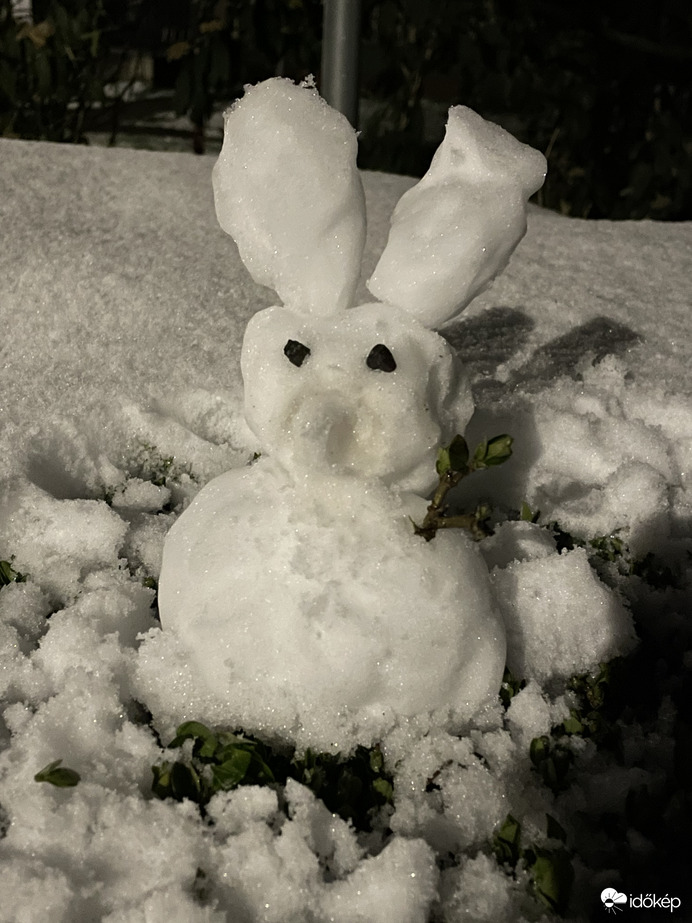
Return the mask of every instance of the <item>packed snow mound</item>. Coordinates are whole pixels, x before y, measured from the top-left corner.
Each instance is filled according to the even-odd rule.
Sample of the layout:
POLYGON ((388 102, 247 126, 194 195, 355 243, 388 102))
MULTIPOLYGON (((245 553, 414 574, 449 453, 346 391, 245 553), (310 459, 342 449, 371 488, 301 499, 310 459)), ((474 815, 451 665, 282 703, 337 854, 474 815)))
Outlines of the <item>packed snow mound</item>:
POLYGON ((616 595, 599 580, 589 563, 584 549, 578 548, 568 552, 545 554, 526 560, 515 560, 503 568, 495 568, 492 573, 493 583, 508 635, 507 664, 513 675, 547 684, 553 679, 565 680, 593 669, 594 664, 609 661, 630 651, 636 642, 630 614, 616 595))
POLYGON ((245 96, 226 112, 223 147, 213 172, 214 197, 219 224, 236 241, 241 257, 256 282, 273 288, 286 306, 295 307, 320 315, 351 305, 360 272, 360 264, 365 238, 365 201, 360 177, 356 167, 357 135, 345 117, 330 107, 311 86, 296 86, 290 79, 276 78, 246 89, 245 96))
POLYGON ((0 541, 0 559, 14 558, 18 568, 33 574, 44 590, 53 598, 63 604, 78 596, 81 586, 81 579, 90 571, 117 566, 119 549, 127 531, 127 524, 103 503, 87 499, 59 500, 29 482, 14 480, 8 482, 0 494, 0 520, 4 525, 0 541))

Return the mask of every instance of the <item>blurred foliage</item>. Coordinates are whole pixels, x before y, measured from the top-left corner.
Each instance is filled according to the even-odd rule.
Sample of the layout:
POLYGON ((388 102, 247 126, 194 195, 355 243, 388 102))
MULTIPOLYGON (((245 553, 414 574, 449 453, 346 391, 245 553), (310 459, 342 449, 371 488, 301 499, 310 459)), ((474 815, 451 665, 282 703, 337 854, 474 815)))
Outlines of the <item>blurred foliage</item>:
POLYGON ((103 99, 103 68, 104 52, 101 39, 105 12, 100 0, 50 0, 34 7, 34 21, 16 21, 10 0, 0 0, 0 136, 42 140, 79 142, 84 140, 84 122, 86 114, 94 103, 103 99))
POLYGON ((363 85, 381 104, 371 125, 365 125, 363 166, 422 173, 438 140, 425 143, 425 101, 437 100, 446 105, 462 103, 497 122, 549 156, 549 174, 538 203, 580 217, 692 219, 692 148, 689 75, 692 62, 692 6, 685 0, 633 4, 618 0, 571 0, 557 5, 547 0, 441 0, 433 5, 410 0, 364 0, 363 85))
MULTIPOLYGON (((561 213, 582 217, 692 219, 692 151, 689 72, 692 61, 692 7, 687 0, 664 0, 634 4, 619 0, 565 0, 564 4, 535 0, 362 0, 360 166, 422 176, 441 137, 447 106, 464 103, 548 155, 550 174, 536 201, 561 213)), ((155 84, 174 86, 176 112, 188 114, 201 131, 214 105, 240 95, 243 85, 278 74, 298 79, 319 71, 323 0, 77 0, 34 0, 34 24, 15 22, 10 0, 0 0, 0 133, 10 136, 83 141, 85 116, 96 106, 106 106, 113 114, 113 139, 126 90, 112 86, 117 67, 136 52, 153 55, 155 84)))
POLYGON ((255 82, 275 74, 287 74, 299 80, 319 69, 321 46, 322 3, 297 0, 191 0, 186 3, 187 19, 185 36, 165 49, 167 61, 179 63, 175 85, 175 107, 178 114, 189 114, 194 124, 202 126, 211 114, 215 101, 225 95, 241 95, 243 84, 255 82))

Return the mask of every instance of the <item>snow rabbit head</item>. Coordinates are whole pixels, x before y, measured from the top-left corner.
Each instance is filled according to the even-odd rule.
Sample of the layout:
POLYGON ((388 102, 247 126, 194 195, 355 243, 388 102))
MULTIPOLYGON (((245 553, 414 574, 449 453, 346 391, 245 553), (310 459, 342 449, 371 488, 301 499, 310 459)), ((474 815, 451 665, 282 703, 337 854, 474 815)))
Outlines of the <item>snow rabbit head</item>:
POLYGON ((247 327, 242 354, 246 420, 265 450, 290 472, 321 471, 381 479, 384 483, 423 493, 431 487, 437 446, 465 428, 473 410, 469 386, 450 345, 433 330, 452 318, 503 269, 526 228, 525 202, 545 179, 544 156, 462 106, 450 110, 446 136, 424 178, 401 198, 394 212, 388 243, 367 286, 378 302, 353 307, 366 231, 364 192, 356 165, 357 136, 345 117, 329 107, 309 82, 300 86, 276 77, 251 88, 225 115, 225 138, 213 175, 216 211, 221 227, 235 239, 242 260, 256 282, 275 289, 283 305, 258 312, 247 327))

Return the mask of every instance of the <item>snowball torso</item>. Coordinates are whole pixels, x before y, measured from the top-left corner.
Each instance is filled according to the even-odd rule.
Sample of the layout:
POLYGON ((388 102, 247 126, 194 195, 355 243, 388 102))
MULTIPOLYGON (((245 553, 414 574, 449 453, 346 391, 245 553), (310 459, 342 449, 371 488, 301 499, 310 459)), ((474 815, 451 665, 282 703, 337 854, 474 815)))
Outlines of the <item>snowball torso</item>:
POLYGON ((248 728, 282 730, 289 737, 299 728, 321 742, 344 716, 362 728, 360 740, 377 731, 392 713, 408 716, 437 711, 461 724, 498 693, 505 660, 504 631, 492 607, 487 572, 475 546, 464 534, 446 533, 429 543, 413 534, 409 514, 422 518, 425 504, 420 498, 347 476, 304 478, 295 483, 272 459, 262 459, 251 468, 228 472, 210 483, 171 530, 164 553, 160 598, 163 628, 176 633, 197 674, 221 704, 228 701, 230 713, 244 713, 248 728))

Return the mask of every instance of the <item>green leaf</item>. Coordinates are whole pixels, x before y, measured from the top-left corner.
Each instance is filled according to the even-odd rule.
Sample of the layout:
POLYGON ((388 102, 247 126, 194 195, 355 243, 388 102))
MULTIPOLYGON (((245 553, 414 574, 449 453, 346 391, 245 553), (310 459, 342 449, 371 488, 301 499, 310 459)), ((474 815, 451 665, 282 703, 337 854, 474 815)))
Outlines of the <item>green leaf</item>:
POLYGON ((451 463, 449 451, 448 449, 443 447, 439 449, 436 464, 436 469, 438 476, 443 477, 451 468, 451 463))
POLYGON ((473 468, 481 467, 485 467, 485 459, 487 452, 487 448, 488 444, 486 439, 477 445, 473 455, 472 466, 473 468))
POLYGON ((200 777, 195 768, 178 761, 173 762, 165 761, 160 764, 151 767, 154 777, 152 791, 159 797, 163 799, 170 797, 180 801, 186 798, 197 803, 202 803, 204 796, 200 777))
POLYGON ((532 878, 534 892, 537 898, 546 906, 555 913, 563 915, 566 911, 574 878, 574 872, 569 854, 564 848, 552 851, 536 847, 535 852, 536 858, 530 870, 532 878))
POLYGON ((211 770, 214 783, 214 790, 228 791, 238 786, 244 779, 252 761, 252 753, 243 749, 236 749, 229 758, 219 765, 214 765, 211 770))
POLYGON ((195 802, 200 802, 202 794, 202 787, 200 777, 195 768, 176 760, 172 765, 170 771, 170 779, 171 795, 178 800, 188 799, 195 802))
POLYGON ((196 756, 203 761, 209 761, 213 759, 219 747, 219 742, 215 735, 211 734, 207 738, 203 740, 200 747, 200 739, 199 737, 193 751, 196 756))
POLYGON ((274 773, 268 764, 259 753, 253 751, 253 765, 255 768, 255 776, 257 781, 267 783, 275 781, 275 777, 274 773))
POLYGON ((74 770, 61 766, 62 758, 52 762, 45 767, 34 776, 34 780, 38 782, 46 782, 60 788, 75 787, 80 781, 80 775, 74 770))
POLYGON ((171 764, 165 759, 162 763, 157 763, 150 769, 154 774, 154 780, 151 785, 151 789, 158 798, 167 798, 170 793, 171 781, 171 764))
POLYGON ((530 758, 532 763, 537 766, 546 758, 549 753, 550 745, 550 739, 545 735, 533 739, 530 744, 530 758))
POLYGON ((550 814, 546 814, 547 826, 547 836, 552 839, 557 839, 564 843, 567 841, 567 833, 559 822, 550 814))
POLYGON ((570 716, 563 722, 563 726, 565 733, 569 735, 576 734, 581 734, 584 730, 584 725, 574 710, 571 710, 570 716))
POLYGON ((487 467, 499 466, 508 460, 512 454, 512 449, 513 439, 510 435, 504 434, 495 437, 488 442, 484 460, 487 467))
POLYGON ((379 746, 375 746, 370 752, 369 761, 369 765, 372 772, 378 774, 382 772, 384 765, 384 758, 381 750, 379 746))
POLYGON ((169 749, 180 747, 183 742, 188 739, 199 739, 203 741, 215 736, 209 728, 197 721, 189 721, 182 724, 177 728, 175 737, 168 745, 169 749))
POLYGON ((151 767, 154 778, 152 785, 152 792, 163 800, 171 795, 171 763, 168 761, 164 761, 160 764, 156 764, 151 767))
POLYGON ((393 786, 391 782, 384 778, 380 777, 375 779, 372 784, 372 788, 383 798, 386 803, 391 803, 393 798, 393 786))
POLYGON ((500 864, 509 864, 513 869, 521 856, 520 842, 521 834, 521 824, 509 813, 500 828, 495 834, 492 843, 492 847, 497 859, 500 864))
POLYGON ((13 582, 25 582, 26 577, 13 569, 10 562, 4 560, 0 560, 0 587, 8 585, 13 582))
POLYGON ((520 521, 523 521, 533 523, 537 523, 540 517, 540 510, 533 512, 527 503, 525 501, 521 503, 520 516, 520 521))
POLYGON ((512 698, 526 686, 526 681, 515 678, 507 666, 505 667, 500 692, 500 697, 502 704, 505 709, 509 708, 512 698))
POLYGON ((566 777, 574 758, 573 752, 560 743, 553 741, 546 735, 532 740, 530 747, 530 758, 535 768, 547 786, 555 793, 564 790, 566 786, 566 777))
POLYGON ((469 459, 469 450, 468 445, 463 436, 457 434, 449 445, 448 451, 451 468, 455 471, 461 471, 467 466, 469 459))
POLYGON ((489 440, 485 440, 476 447, 473 458, 471 467, 475 469, 481 469, 501 465, 511 457, 513 438, 505 433, 489 440))

